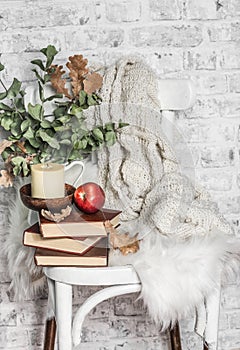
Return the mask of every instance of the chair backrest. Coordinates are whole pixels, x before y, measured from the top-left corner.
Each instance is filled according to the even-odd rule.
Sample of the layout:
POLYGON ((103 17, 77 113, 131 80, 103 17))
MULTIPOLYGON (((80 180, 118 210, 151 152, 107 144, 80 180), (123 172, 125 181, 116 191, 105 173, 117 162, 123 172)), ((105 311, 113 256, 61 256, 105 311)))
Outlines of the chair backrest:
POLYGON ((162 79, 158 81, 158 98, 160 102, 162 113, 162 128, 171 144, 173 140, 173 127, 175 124, 175 115, 174 111, 185 110, 192 107, 196 99, 196 94, 195 87, 193 83, 190 79, 162 79))
POLYGON ((190 108, 194 103, 196 98, 195 87, 193 83, 190 79, 162 79, 158 81, 158 96, 160 103, 162 111, 168 110, 166 111, 184 110, 190 108))

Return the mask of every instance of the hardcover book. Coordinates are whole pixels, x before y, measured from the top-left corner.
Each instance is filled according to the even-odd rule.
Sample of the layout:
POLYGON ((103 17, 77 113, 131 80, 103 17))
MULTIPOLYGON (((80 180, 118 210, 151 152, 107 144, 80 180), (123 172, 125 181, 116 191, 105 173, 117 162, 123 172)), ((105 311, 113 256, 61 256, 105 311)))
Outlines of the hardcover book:
POLYGON ((74 266, 81 267, 79 266, 90 267, 100 267, 107 266, 108 262, 108 242, 107 238, 103 238, 98 242, 97 246, 93 247, 89 250, 83 255, 70 254, 68 253, 54 251, 46 249, 37 248, 35 254, 35 261, 36 265, 41 266, 74 266))
POLYGON ((38 248, 48 249, 72 254, 76 254, 81 255, 85 253, 89 250, 94 246, 98 244, 96 243, 102 238, 98 236, 70 238, 45 238, 41 235, 39 226, 38 222, 24 231, 23 241, 23 245, 38 248))
POLYGON ((43 236, 47 238, 66 237, 88 237, 97 236, 106 237, 107 233, 104 224, 104 220, 109 220, 115 228, 119 223, 119 218, 121 211, 109 209, 104 208, 93 214, 87 214, 82 212, 74 206, 73 206, 71 214, 62 221, 58 223, 48 220, 39 213, 39 218, 40 230, 43 236))

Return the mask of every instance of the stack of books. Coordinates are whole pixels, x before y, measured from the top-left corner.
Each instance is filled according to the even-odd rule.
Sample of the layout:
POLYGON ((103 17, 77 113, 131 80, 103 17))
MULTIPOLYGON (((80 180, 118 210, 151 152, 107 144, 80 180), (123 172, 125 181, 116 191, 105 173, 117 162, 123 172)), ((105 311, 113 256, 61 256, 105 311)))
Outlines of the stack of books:
POLYGON ((119 223, 120 211, 108 209, 103 209, 94 214, 86 214, 73 207, 71 214, 59 223, 48 220, 39 213, 39 222, 38 222, 24 231, 23 242, 24 245, 36 248, 35 257, 36 265, 45 266, 107 266, 108 262, 108 241, 107 232, 104 225, 104 220, 109 220, 115 228, 119 223))

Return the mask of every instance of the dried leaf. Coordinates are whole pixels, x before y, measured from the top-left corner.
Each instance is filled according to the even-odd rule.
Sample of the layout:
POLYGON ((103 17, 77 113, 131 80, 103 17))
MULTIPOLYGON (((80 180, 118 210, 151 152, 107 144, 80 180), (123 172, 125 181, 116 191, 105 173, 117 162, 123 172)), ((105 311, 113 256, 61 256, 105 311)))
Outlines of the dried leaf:
POLYGON ((74 96, 78 96, 79 92, 83 89, 83 82, 85 78, 89 71, 90 70, 86 67, 88 63, 88 59, 84 59, 82 55, 75 55, 69 57, 69 61, 66 65, 70 71, 69 75, 71 78, 71 83, 74 96))
POLYGON ((135 241, 135 242, 126 246, 122 247, 118 248, 125 257, 126 255, 136 253, 139 249, 139 241, 135 241))
POLYGON ((87 75, 86 79, 83 82, 84 86, 84 90, 87 94, 91 94, 97 90, 101 88, 103 80, 103 77, 99 74, 95 72, 94 72, 91 74, 87 75))
POLYGON ((8 187, 12 187, 13 185, 13 179, 11 174, 6 170, 1 170, 0 173, 1 174, 0 179, 0 186, 3 186, 7 188, 8 187))
POLYGON ((53 213, 50 211, 49 211, 42 209, 41 212, 42 216, 43 216, 47 219, 51 221, 57 222, 57 223, 63 220, 68 216, 69 216, 72 210, 73 209, 69 206, 65 207, 67 208, 61 210, 61 213, 53 213))
POLYGON ((130 237, 128 233, 123 234, 119 234, 115 228, 113 226, 110 221, 106 220, 104 224, 109 234, 110 242, 110 243, 114 249, 119 249, 123 255, 126 255, 130 253, 134 253, 138 251, 139 249, 139 244, 138 235, 137 233, 134 237, 130 237))
POLYGON ((13 142, 14 141, 4 140, 1 142, 0 143, 0 154, 2 154, 2 153, 6 148, 11 146, 13 142))
POLYGON ((51 79, 51 83, 53 87, 58 93, 63 94, 70 99, 73 97, 69 94, 69 93, 68 89, 65 87, 66 79, 62 79, 62 75, 66 72, 62 70, 63 66, 52 65, 49 70, 50 71, 54 70, 51 74, 50 72, 51 79))

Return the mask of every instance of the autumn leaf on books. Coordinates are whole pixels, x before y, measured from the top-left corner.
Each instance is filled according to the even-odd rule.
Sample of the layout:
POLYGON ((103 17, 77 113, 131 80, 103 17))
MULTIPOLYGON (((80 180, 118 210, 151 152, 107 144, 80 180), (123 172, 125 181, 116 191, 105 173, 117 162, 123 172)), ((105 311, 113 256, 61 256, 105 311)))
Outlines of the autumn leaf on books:
POLYGON ((72 89, 74 96, 78 96, 80 91, 83 90, 83 82, 88 74, 89 70, 87 67, 88 61, 87 59, 84 59, 82 55, 73 55, 75 56, 70 56, 69 59, 70 62, 67 62, 66 66, 67 66, 70 72, 69 73, 71 80, 72 89))
POLYGON ((62 70, 63 66, 52 65, 50 69, 51 69, 51 82, 54 89, 59 93, 63 94, 70 99, 73 97, 69 94, 69 93, 68 89, 65 87, 66 81, 66 79, 63 79, 62 76, 65 72, 66 71, 62 70))

